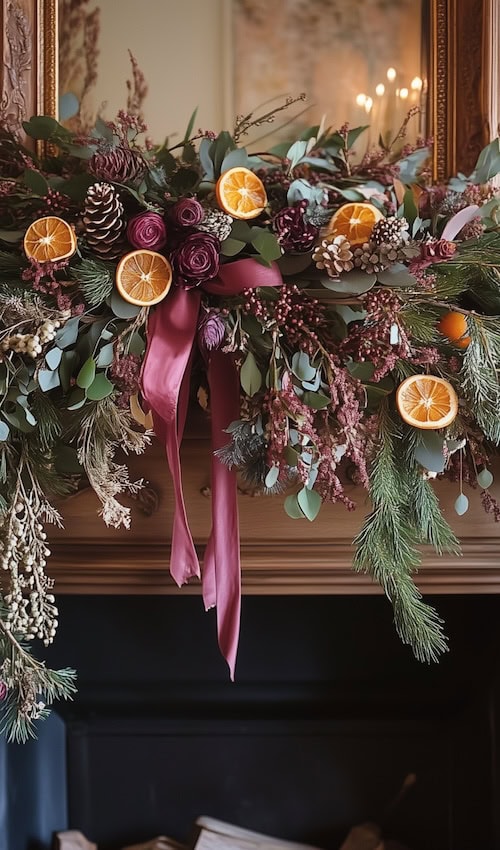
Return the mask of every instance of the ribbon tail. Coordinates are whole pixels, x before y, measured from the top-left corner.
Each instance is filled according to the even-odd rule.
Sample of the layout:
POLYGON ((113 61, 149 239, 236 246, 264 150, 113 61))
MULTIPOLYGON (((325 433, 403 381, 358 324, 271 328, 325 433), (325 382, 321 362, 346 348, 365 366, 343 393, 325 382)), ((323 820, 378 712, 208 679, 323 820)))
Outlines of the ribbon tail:
POLYGON ((173 578, 179 586, 195 576, 200 577, 200 569, 198 557, 189 528, 183 493, 180 457, 180 449, 188 402, 191 357, 196 331, 201 295, 197 293, 189 293, 180 288, 173 291, 156 309, 150 318, 148 329, 148 345, 141 377, 141 392, 152 412, 155 432, 164 444, 173 483, 174 495, 174 509, 170 569, 173 578))
MULTIPOLYGON (((212 529, 205 556, 203 571, 204 593, 205 603, 215 601, 217 610, 217 624, 219 647, 228 664, 232 681, 234 677, 239 637, 241 601, 241 573, 236 474, 222 463, 214 453, 212 459, 212 529)), ((239 378, 232 356, 216 350, 211 354, 208 366, 212 420, 212 448, 214 452, 230 440, 225 430, 231 422, 239 418, 239 378)))

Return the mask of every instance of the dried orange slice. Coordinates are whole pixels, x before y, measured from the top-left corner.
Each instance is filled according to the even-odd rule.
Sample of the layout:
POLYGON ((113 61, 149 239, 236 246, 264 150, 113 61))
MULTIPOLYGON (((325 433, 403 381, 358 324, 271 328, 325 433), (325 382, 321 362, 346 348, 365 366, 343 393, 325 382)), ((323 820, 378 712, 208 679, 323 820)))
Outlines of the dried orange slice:
POLYGON ((448 338, 453 344, 459 348, 467 348, 471 341, 471 337, 467 335, 468 327, 466 317, 461 313, 455 311, 451 311, 444 314, 439 321, 437 326, 442 335, 448 338))
POLYGON ((76 235, 72 226, 64 220, 55 216, 46 216, 38 219, 29 225, 24 237, 24 249, 27 257, 36 260, 41 263, 51 261, 53 262, 69 258, 75 253, 77 245, 76 235))
POLYGON ((437 429, 446 427, 454 421, 458 411, 458 397, 452 385, 444 379, 433 375, 418 374, 408 377, 400 384, 396 392, 396 402, 398 410, 403 420, 414 427, 420 429, 437 429))
POLYGON ((129 303, 139 306, 151 306, 160 302, 167 294, 170 288, 172 280, 172 269, 170 263, 162 254, 146 249, 140 249, 128 253, 122 257, 117 267, 115 281, 119 293, 129 303))
POLYGON ((328 226, 328 235, 335 236, 342 235, 354 246, 361 245, 370 239, 375 224, 383 218, 382 214, 376 207, 371 204, 362 202, 355 202, 342 205, 334 214, 331 219, 328 226))
POLYGON ((215 190, 219 206, 227 213, 237 219, 251 219, 260 215, 267 203, 267 195, 262 181, 248 168, 236 166, 225 171, 218 179, 215 190))

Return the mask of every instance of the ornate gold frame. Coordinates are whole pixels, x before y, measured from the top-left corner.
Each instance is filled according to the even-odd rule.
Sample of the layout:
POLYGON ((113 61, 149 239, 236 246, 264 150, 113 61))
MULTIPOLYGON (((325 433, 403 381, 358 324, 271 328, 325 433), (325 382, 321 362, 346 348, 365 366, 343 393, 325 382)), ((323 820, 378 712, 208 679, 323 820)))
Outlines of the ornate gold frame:
MULTIPOLYGON (((471 172, 479 151, 489 139, 487 107, 488 84, 486 40, 488 24, 488 0, 430 0, 429 104, 430 132, 434 138, 434 177, 440 180, 457 171, 471 172)), ((9 99, 9 69, 6 62, 9 52, 7 24, 15 13, 22 14, 32 29, 31 57, 24 61, 24 84, 27 84, 26 110, 56 116, 58 79, 57 60, 57 0, 0 0, 4 34, 2 49, 0 119, 2 115, 1 105, 9 99)))

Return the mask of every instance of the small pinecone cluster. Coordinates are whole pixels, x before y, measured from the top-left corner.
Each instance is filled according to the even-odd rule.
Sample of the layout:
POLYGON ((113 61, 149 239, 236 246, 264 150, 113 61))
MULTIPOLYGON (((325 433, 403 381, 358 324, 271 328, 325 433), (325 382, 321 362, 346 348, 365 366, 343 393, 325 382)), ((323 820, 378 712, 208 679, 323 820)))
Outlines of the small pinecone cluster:
POLYGON ((411 258, 415 253, 410 242, 409 227, 406 219, 392 216, 380 220, 375 225, 369 240, 361 245, 354 249, 354 266, 370 274, 375 274, 382 271, 397 262, 403 262, 411 258))
POLYGON ((382 271, 399 260, 399 251, 397 247, 389 243, 376 244, 371 240, 354 249, 354 266, 370 274, 375 274, 382 271))
POLYGON ((379 221, 375 224, 369 241, 378 246, 384 244, 391 245, 399 247, 403 244, 407 243, 409 239, 409 226, 407 221, 404 217, 398 218, 394 216, 390 216, 379 221))
POLYGON ((124 209, 117 190, 108 183, 94 183, 87 191, 85 200, 82 220, 87 243, 90 249, 101 258, 110 260, 117 259, 122 252, 125 227, 124 209))
POLYGON ((326 271, 329 277, 336 278, 340 273, 350 271, 354 268, 353 255, 349 241, 343 236, 340 235, 333 238, 323 239, 321 243, 315 249, 312 255, 312 258, 318 269, 326 271))
POLYGON ((196 227, 196 229, 213 235, 221 241, 221 242, 228 238, 231 232, 233 221, 232 217, 221 210, 211 209, 205 209, 203 220, 196 227))
POLYGON ((144 175, 146 168, 146 164, 141 154, 137 151, 124 147, 115 147, 107 150, 101 150, 96 152, 89 161, 89 172, 99 180, 117 183, 138 183, 144 175))

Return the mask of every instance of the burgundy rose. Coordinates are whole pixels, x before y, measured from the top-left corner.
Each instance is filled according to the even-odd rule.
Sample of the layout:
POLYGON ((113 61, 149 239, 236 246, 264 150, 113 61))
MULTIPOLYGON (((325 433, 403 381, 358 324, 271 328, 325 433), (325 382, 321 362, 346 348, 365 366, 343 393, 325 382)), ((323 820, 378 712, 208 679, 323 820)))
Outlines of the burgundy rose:
POLYGON ((304 214, 307 207, 307 201, 302 201, 293 207, 287 207, 278 212, 274 218, 272 224, 273 229, 277 236, 279 244, 285 252, 291 252, 298 253, 308 251, 313 245, 316 239, 318 232, 318 228, 305 219, 304 214))
POLYGON ((175 224, 180 227, 194 227, 202 222, 204 215, 204 210, 201 204, 194 198, 183 198, 174 205, 171 211, 171 215, 175 224))
POLYGON ((7 694, 8 689, 6 683, 2 680, 0 680, 0 701, 4 700, 7 694))
POLYGON ((139 249, 147 249, 155 251, 161 249, 166 243, 167 235, 164 220, 160 214, 153 212, 146 212, 135 215, 129 222, 127 228, 127 239, 134 248, 139 249))
POLYGON ((204 281, 212 279, 218 274, 219 262, 220 242, 216 237, 208 233, 198 231, 188 235, 185 239, 172 254, 171 261, 177 276, 176 284, 189 288, 195 287, 204 281))

